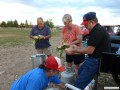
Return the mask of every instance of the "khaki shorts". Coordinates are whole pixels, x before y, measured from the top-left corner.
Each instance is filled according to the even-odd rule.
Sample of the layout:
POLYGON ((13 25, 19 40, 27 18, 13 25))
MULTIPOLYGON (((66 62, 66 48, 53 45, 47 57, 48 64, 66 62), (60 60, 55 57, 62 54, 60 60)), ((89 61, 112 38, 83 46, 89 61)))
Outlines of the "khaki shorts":
POLYGON ((43 48, 37 49, 37 53, 39 54, 43 54, 50 55, 52 54, 51 47, 47 47, 49 48, 43 48))

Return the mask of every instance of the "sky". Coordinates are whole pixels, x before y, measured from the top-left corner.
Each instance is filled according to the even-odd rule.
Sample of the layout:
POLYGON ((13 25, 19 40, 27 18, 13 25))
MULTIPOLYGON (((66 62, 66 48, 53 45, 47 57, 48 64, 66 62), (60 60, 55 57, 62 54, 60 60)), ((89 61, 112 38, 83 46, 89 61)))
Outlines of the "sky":
POLYGON ((80 25, 82 21, 83 15, 88 12, 92 12, 90 11, 96 12, 96 14, 100 24, 105 25, 114 25, 119 24, 120 26, 120 4, 119 6, 120 0, 0 0, 0 22, 5 21, 13 20, 14 22, 15 18, 20 24, 21 22, 25 23, 25 20, 28 20, 28 22, 33 24, 33 25, 37 24, 36 21, 37 18, 39 17, 43 17, 44 21, 51 19, 53 20, 54 25, 63 25, 62 18, 64 14, 69 14, 71 15, 73 19, 73 23, 76 24, 80 25))

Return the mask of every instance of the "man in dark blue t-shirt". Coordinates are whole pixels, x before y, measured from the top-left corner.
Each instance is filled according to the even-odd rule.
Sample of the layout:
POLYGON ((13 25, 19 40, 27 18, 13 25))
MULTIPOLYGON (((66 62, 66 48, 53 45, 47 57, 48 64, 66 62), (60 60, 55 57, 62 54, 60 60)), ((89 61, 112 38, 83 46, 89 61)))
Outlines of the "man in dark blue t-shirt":
POLYGON ((75 85, 76 87, 82 89, 82 90, 91 82, 94 77, 94 76, 98 70, 100 61, 101 53, 104 52, 110 52, 111 46, 110 38, 106 30, 98 23, 98 18, 97 20, 96 13, 94 12, 90 12, 86 13, 83 17, 83 21, 82 25, 86 25, 85 26, 90 32, 88 42, 87 41, 88 46, 86 47, 78 47, 74 46, 73 48, 66 49, 66 53, 69 54, 79 53, 82 54, 88 54, 88 57, 86 57, 85 61, 81 67, 79 69, 78 74, 78 78, 76 80, 75 85))
POLYGON ((48 56, 50 56, 51 55, 51 51, 50 47, 51 45, 49 41, 50 37, 51 37, 51 33, 50 28, 46 25, 44 25, 44 23, 43 18, 39 17, 38 19, 37 17, 37 25, 33 26, 33 27, 30 33, 30 38, 34 39, 35 41, 35 49, 36 49, 38 54, 43 54, 43 53, 47 55, 48 56))

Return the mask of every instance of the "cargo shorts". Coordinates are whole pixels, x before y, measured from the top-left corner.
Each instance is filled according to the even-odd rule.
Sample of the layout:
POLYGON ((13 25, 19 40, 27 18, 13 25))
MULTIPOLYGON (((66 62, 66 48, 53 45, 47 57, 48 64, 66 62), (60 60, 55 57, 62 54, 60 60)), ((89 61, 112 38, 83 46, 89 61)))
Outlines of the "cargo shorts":
POLYGON ((51 47, 47 47, 49 48, 42 48, 36 49, 38 54, 42 54, 51 55, 52 53, 51 47))

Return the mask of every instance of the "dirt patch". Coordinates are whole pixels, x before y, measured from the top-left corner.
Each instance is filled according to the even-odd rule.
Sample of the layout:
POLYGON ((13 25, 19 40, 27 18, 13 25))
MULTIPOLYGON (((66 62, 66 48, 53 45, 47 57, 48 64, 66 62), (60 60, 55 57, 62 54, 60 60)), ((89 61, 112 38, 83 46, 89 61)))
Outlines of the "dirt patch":
MULTIPOLYGON (((32 44, 27 44, 25 45, 18 46, 12 47, 13 46, 9 47, 0 47, 0 90, 9 90, 11 84, 14 80, 18 78, 29 70, 33 68, 32 63, 31 56, 35 54, 36 54, 36 50, 34 49, 34 45, 32 44)), ((112 78, 111 74, 101 74, 100 78, 99 76, 98 90, 102 90, 103 86, 116 86, 116 84, 112 78)), ((55 38, 51 38, 52 50, 54 54, 58 56, 58 53, 57 55, 55 48, 56 50, 56 48, 60 43, 60 38, 56 37, 55 38)))

